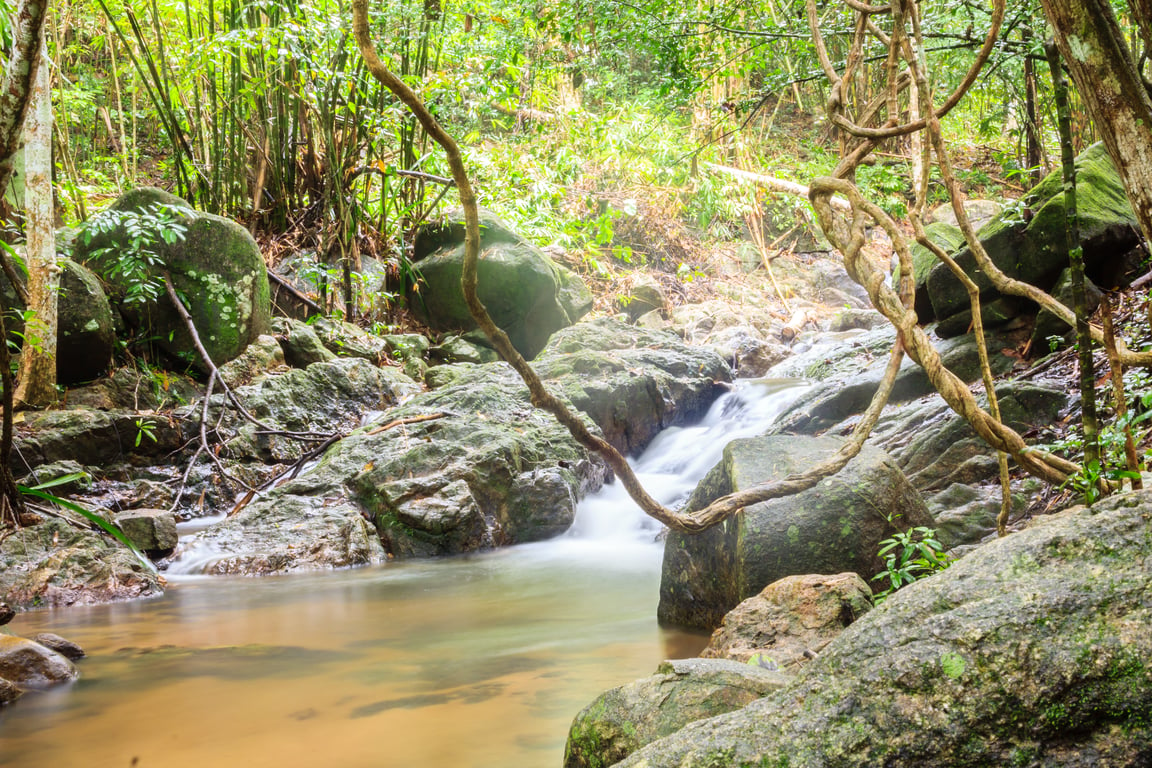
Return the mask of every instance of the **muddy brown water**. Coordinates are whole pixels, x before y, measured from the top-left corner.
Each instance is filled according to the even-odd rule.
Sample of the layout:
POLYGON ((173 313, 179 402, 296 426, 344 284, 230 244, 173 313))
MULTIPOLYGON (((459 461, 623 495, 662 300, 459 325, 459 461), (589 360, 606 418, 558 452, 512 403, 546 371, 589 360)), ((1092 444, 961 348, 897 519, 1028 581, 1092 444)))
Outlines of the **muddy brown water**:
MULTIPOLYGON (((22 636, 49 630, 80 643, 90 656, 79 662, 82 677, 72 685, 28 696, 0 712, 0 766, 7 768, 532 768, 562 765, 564 741, 573 716, 605 689, 651 674, 662 659, 694 656, 707 638, 659 629, 655 620, 662 546, 653 527, 614 485, 582 503, 572 533, 551 541, 465 557, 261 579, 175 575, 166 595, 156 600, 20 614, 9 628, 22 636)), ((667 504, 691 491, 731 438, 759 433, 800 390, 794 382, 752 382, 720 400, 700 425, 663 432, 636 463, 641 477, 667 504)))

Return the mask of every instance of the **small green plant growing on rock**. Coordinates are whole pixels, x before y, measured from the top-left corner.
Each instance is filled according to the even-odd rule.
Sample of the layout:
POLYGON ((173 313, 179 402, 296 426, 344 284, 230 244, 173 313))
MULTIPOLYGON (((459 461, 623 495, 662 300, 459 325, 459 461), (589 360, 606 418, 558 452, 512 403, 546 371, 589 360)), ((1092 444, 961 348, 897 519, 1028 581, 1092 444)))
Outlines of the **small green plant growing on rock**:
POLYGON ((139 210, 106 210, 90 219, 80 236, 85 246, 98 236, 107 235, 110 241, 107 245, 93 250, 90 255, 100 266, 105 275, 116 280, 125 287, 125 303, 146 303, 157 300, 164 290, 164 283, 156 268, 163 266, 163 259, 158 248, 184 240, 187 228, 182 219, 192 212, 187 208, 160 203, 153 203, 139 210))
POLYGON ((906 585, 949 567, 953 561, 937 538, 935 529, 924 526, 919 526, 897 534, 880 542, 879 554, 885 560, 885 570, 875 575, 873 581, 887 580, 889 586, 874 595, 874 602, 878 605, 894 592, 906 585))

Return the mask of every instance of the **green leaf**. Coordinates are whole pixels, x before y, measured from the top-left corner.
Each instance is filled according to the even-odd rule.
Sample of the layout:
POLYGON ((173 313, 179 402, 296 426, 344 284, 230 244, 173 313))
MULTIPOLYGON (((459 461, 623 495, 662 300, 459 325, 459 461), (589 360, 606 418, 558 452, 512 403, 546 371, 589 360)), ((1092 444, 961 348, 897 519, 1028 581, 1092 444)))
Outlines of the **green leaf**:
POLYGON ((27 490, 41 490, 66 484, 79 480, 90 480, 91 476, 86 472, 80 471, 63 475, 53 479, 32 486, 27 490))
POLYGON ((136 547, 115 524, 110 523, 97 514, 71 501, 58 497, 35 488, 17 485, 17 488, 22 494, 39 498, 69 510, 80 515, 131 550, 136 556, 149 570, 156 572, 156 568, 136 547))

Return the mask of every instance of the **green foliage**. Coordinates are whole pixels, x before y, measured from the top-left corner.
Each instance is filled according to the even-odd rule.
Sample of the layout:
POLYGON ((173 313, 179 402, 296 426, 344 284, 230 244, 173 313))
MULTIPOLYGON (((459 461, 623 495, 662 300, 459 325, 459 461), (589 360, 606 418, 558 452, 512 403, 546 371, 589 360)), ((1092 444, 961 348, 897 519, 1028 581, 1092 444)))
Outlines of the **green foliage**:
POLYGON ((936 531, 930 527, 918 526, 907 531, 898 533, 880 542, 879 555, 885 560, 885 570, 873 576, 872 581, 887 581, 887 587, 874 595, 874 601, 877 605, 900 588, 949 567, 953 558, 945 552, 943 546, 936 537, 936 531))
POLYGON ((950 679, 957 680, 963 676, 966 668, 966 663, 963 657, 956 653, 949 652, 942 655, 941 660, 941 668, 944 674, 950 679))
POLYGON ((134 443, 134 447, 139 447, 144 437, 146 437, 153 442, 157 442, 157 438, 155 434, 155 424, 146 419, 135 419, 134 423, 136 427, 137 431, 134 443))
POLYGON ((140 210, 119 211, 109 209, 93 217, 85 226, 79 236, 86 246, 99 237, 107 244, 93 250, 90 254, 104 272, 125 288, 124 303, 147 303, 157 300, 164 289, 164 282, 159 272, 164 266, 160 248, 183 240, 187 229, 182 219, 191 213, 187 208, 160 203, 154 203, 140 210))
POLYGON ((126 547, 151 571, 155 572, 155 567, 124 534, 115 523, 110 522, 100 515, 72 501, 48 493, 44 489, 87 478, 87 473, 79 472, 62 476, 38 485, 29 487, 16 485, 20 493, 48 502, 53 505, 75 513, 90 523, 97 529, 110 536, 126 547))

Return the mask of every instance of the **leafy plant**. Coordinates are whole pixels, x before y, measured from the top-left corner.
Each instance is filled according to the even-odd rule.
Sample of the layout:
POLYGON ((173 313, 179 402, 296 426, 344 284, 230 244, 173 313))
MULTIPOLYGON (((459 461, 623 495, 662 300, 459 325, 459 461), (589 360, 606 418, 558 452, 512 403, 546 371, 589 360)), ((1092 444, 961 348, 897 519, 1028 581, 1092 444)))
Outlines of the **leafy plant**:
POLYGON ((157 438, 154 432, 155 428, 154 424, 146 419, 135 419, 134 423, 137 429, 137 433, 135 439, 134 446, 139 447, 145 436, 153 442, 157 442, 157 438))
POLYGON ((182 219, 192 212, 185 207, 159 203, 153 203, 139 210, 106 210, 90 219, 79 236, 86 246, 101 237, 106 238, 107 244, 93 250, 91 254, 106 275, 114 279, 125 288, 124 303, 145 303, 157 300, 164 288, 163 280, 157 273, 156 267, 164 266, 159 248, 184 240, 187 228, 182 219))
POLYGON ((918 526, 904 532, 900 532, 880 542, 879 554, 885 560, 885 570, 873 576, 873 581, 888 581, 888 587, 873 596, 877 605, 900 588, 949 567, 953 560, 936 537, 935 529, 924 526, 918 526))
POLYGON ((31 487, 27 486, 17 485, 19 492, 25 495, 40 499, 79 515, 84 519, 125 546, 150 570, 155 571, 155 567, 125 535, 115 523, 110 522, 97 513, 69 500, 48 493, 45 489, 88 478, 88 474, 84 472, 74 472, 31 487))

